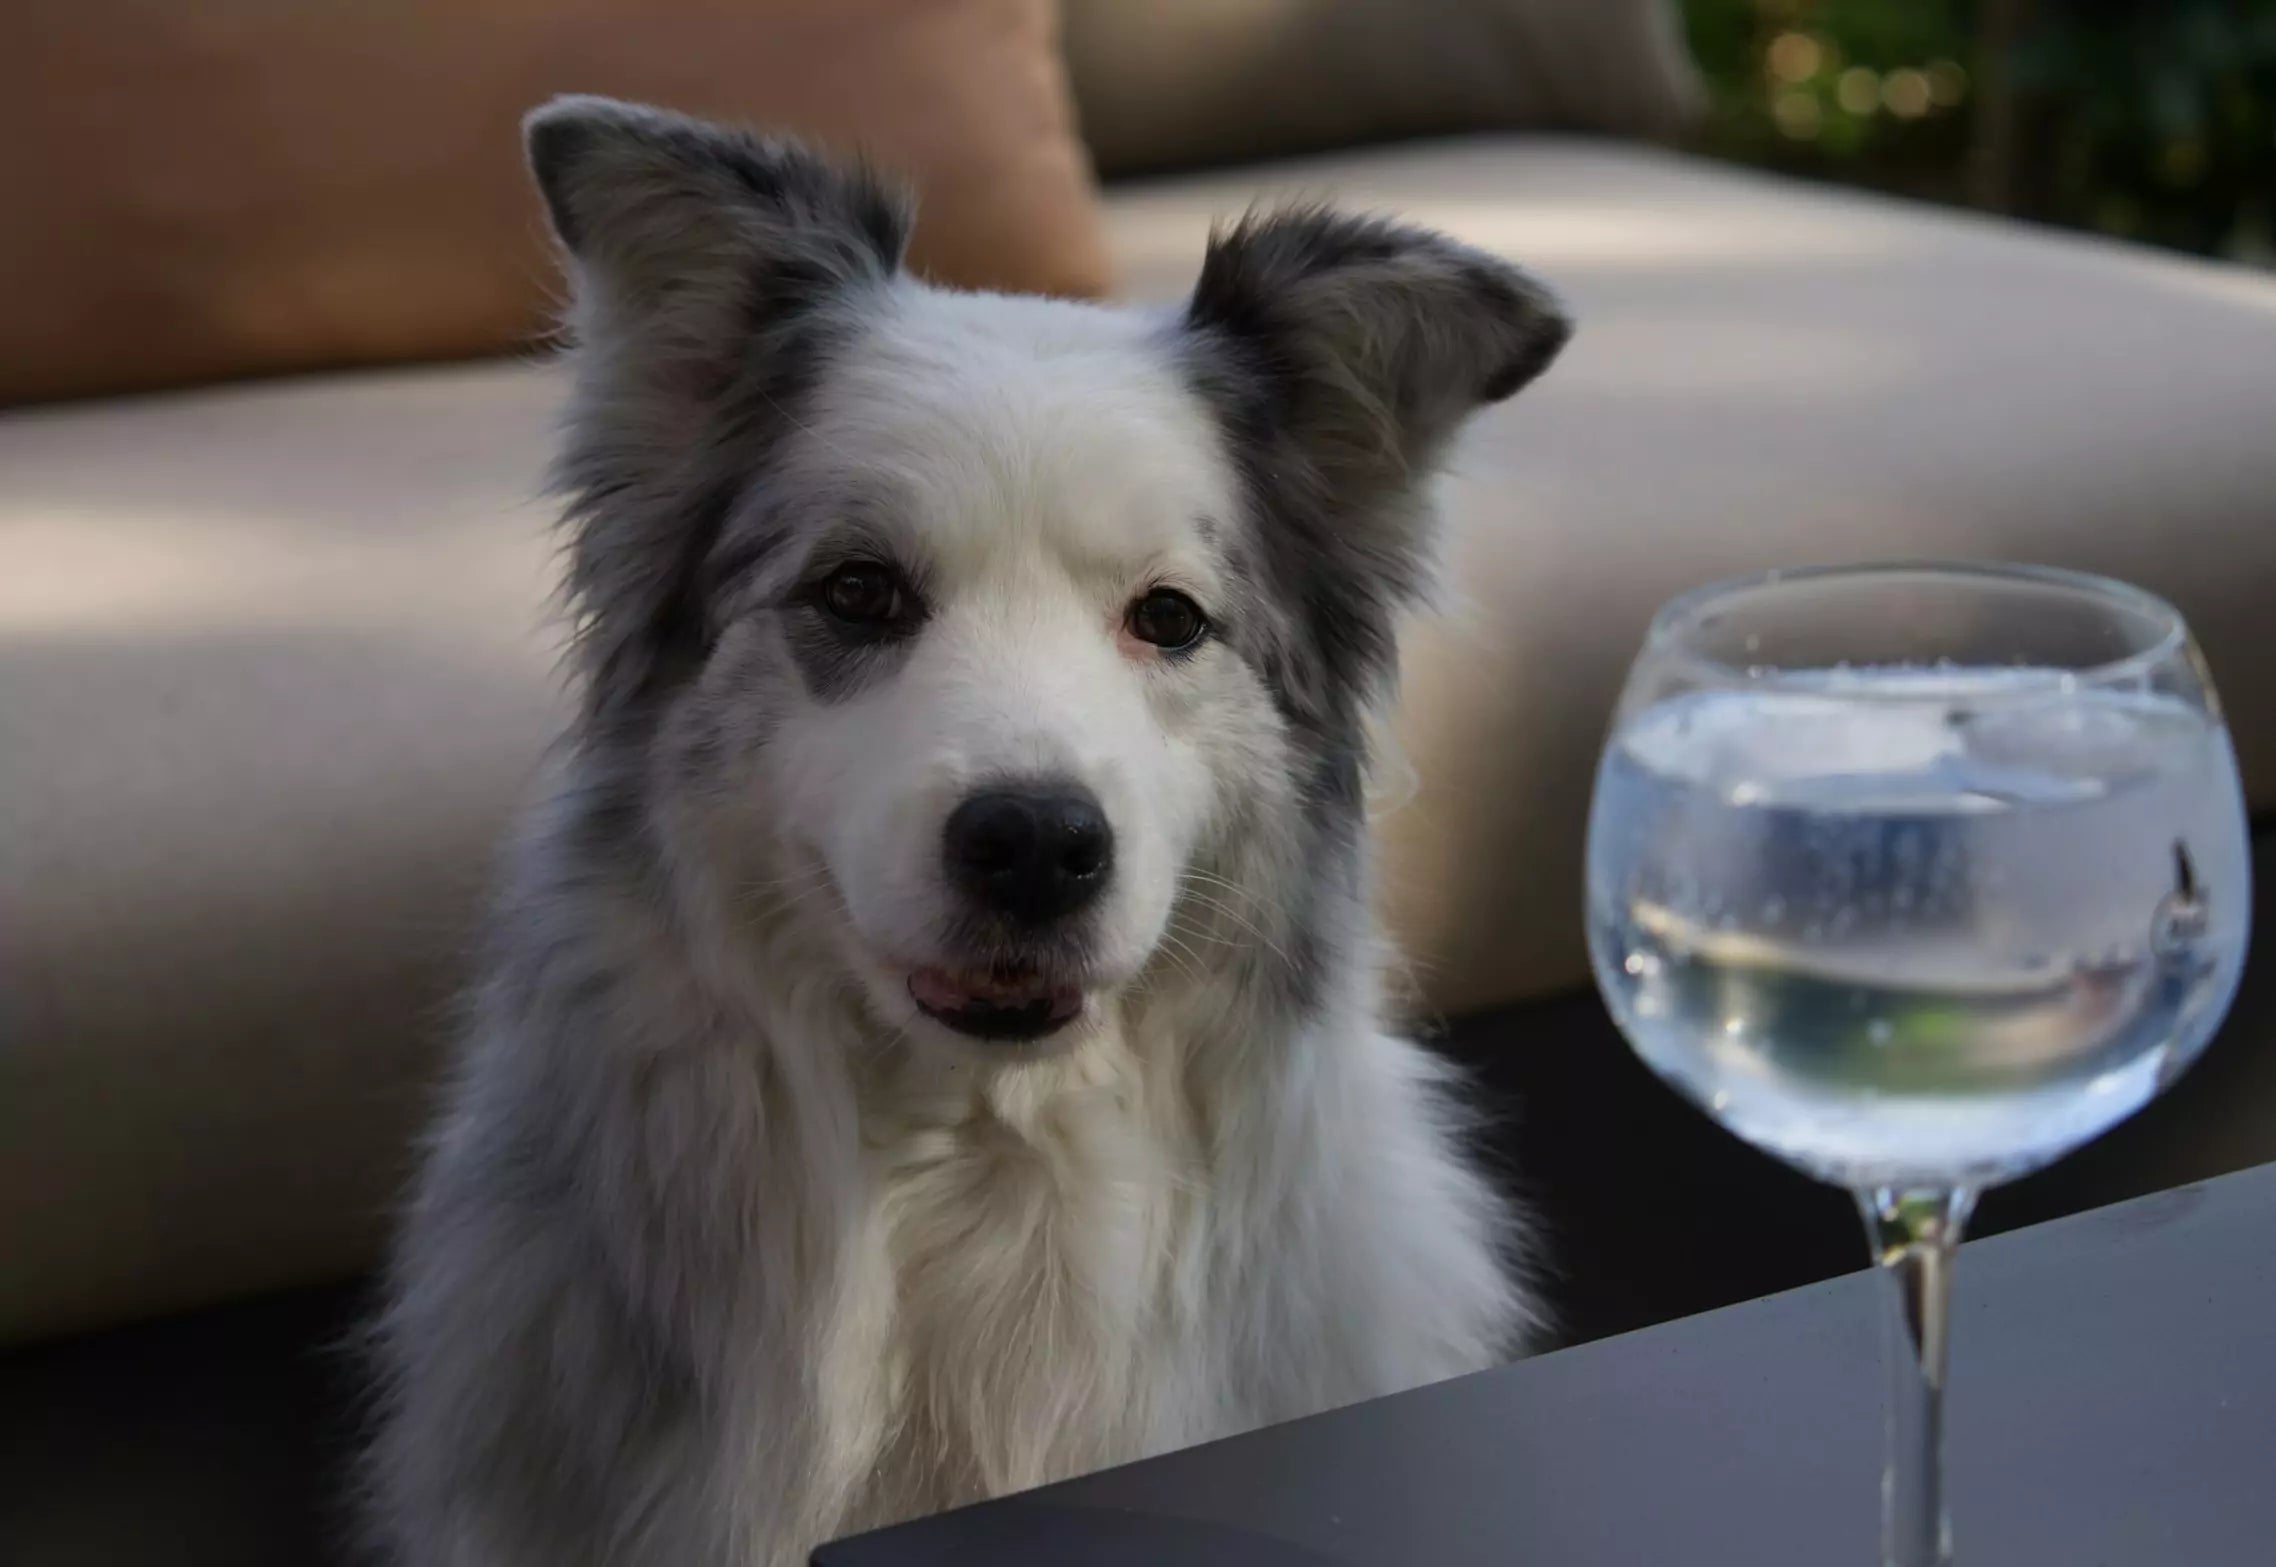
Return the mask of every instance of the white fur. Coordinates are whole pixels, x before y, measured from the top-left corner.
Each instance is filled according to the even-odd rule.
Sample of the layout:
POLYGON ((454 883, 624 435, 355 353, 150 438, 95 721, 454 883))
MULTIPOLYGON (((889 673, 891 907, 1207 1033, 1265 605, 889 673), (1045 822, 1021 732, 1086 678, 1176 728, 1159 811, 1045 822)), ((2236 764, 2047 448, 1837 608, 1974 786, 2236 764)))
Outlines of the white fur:
MULTIPOLYGON (((1236 514, 1235 492, 1205 413, 1157 356, 1142 351, 1147 319, 1018 296, 945 294, 903 280, 874 326, 834 368, 783 457, 778 482, 792 493, 834 495, 889 485, 897 498, 893 524, 919 528, 936 613, 919 657, 887 687, 849 704, 805 707, 788 714, 769 747, 763 806, 773 830, 820 856, 845 900, 857 949, 848 955, 887 1018, 926 1031, 901 990, 909 968, 945 958, 935 947, 945 914, 937 851, 944 816, 976 784, 996 776, 1068 776, 1096 792, 1115 827, 1117 869, 1094 961, 1104 986, 1128 983, 1158 947, 1185 868, 1217 809, 1216 793, 1240 781, 1211 763, 1268 716, 1223 666, 1170 671, 1156 652, 1117 634, 1127 600, 1148 585, 1182 586, 1208 602, 1224 598, 1213 557, 1197 541, 1196 519, 1236 514)), ((762 575, 751 589, 763 597, 777 581, 762 575)))

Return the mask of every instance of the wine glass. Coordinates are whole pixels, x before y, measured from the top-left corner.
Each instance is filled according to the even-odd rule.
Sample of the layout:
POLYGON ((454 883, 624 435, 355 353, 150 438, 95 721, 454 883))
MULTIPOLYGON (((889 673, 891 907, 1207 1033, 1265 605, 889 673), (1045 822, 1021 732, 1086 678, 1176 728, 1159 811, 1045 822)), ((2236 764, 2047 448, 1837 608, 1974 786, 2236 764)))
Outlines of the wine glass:
POLYGON ((2232 999, 2247 942, 2248 832, 2231 747, 2206 669, 2178 613, 2148 593, 2108 580, 2038 568, 1896 564, 1787 573, 1691 592, 1658 614, 1629 678, 1598 773, 1587 846, 1587 929, 1595 976, 1621 1029, 1652 1070, 1748 1142, 1857 1195, 1887 1286, 1892 1381, 1882 1549, 1887 1567, 1933 1567, 1951 1560, 1941 1476, 1942 1402, 1953 1256, 1977 1192, 2051 1162, 2144 1106, 2198 1054, 2232 999))

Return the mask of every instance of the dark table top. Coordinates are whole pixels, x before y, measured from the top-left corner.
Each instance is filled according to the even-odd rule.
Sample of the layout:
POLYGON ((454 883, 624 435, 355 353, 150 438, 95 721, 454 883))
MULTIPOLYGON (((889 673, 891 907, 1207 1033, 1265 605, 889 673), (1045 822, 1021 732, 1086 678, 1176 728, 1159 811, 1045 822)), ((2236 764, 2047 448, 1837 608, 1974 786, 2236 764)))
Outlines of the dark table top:
MULTIPOLYGON (((1083 1567, 1326 1567, 1330 1564, 1585 1567, 1837 1567, 1876 1560, 1882 1391, 1878 1280, 1863 1273, 827 1546, 815 1567, 936 1567, 1031 1562, 1083 1567)), ((1956 1555, 1968 1567, 2267 1567, 2276 1562, 2276 1164, 1967 1245, 1957 1276, 1948 1440, 1956 1555)))

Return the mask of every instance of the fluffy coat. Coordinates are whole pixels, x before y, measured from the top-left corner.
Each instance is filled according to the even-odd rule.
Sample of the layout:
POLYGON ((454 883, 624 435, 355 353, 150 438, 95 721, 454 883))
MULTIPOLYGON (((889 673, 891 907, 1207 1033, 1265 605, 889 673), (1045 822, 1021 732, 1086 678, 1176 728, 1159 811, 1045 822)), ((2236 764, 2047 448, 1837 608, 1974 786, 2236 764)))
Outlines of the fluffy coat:
POLYGON ((370 1469, 373 1528, 392 1559, 425 1567, 793 1567, 821 1539, 1481 1368, 1516 1351, 1530 1323, 1509 1213, 1468 1161, 1445 1071, 1385 1025, 1365 856, 1365 734, 1390 685, 1396 619, 1429 585, 1428 474, 1463 417, 1539 373, 1567 332, 1547 293, 1508 264, 1416 230, 1313 210, 1251 219, 1215 240, 1193 300, 1173 315, 942 292, 900 271, 907 213, 886 189, 786 146, 644 109, 579 98, 532 116, 530 155, 576 283, 577 386, 563 454, 582 706, 515 843, 460 1058, 399 1246, 378 1345, 384 1403, 370 1469), (1004 769, 1080 778, 1115 824, 1115 884, 1085 924, 1016 949, 961 914, 934 867, 944 805, 1004 769), (1013 959, 1080 981, 1080 1020, 1035 1045, 976 1044, 909 1003, 911 967, 1013 959), (876 557, 908 585, 901 621, 862 630, 816 607, 815 573, 876 557), (1166 582, 1208 610, 1209 639, 1171 652, 1134 642, 1120 605, 1166 582))

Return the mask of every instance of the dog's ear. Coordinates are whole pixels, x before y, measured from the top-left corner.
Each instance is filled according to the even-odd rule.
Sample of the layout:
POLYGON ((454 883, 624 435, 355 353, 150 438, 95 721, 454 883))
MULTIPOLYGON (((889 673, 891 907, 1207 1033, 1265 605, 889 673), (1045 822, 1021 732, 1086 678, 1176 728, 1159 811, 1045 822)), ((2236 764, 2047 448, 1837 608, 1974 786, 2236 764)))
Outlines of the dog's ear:
POLYGON ((831 305, 898 273, 910 223, 906 201, 864 172, 838 168, 794 145, 607 98, 562 97, 536 110, 524 122, 528 163, 569 262, 577 375, 557 476, 573 533, 569 583, 590 699, 599 708, 654 688, 658 676, 687 668, 708 643, 702 565, 757 461, 811 381, 835 331, 831 305))
POLYGON ((1546 287, 1505 261, 1429 231, 1318 208, 1301 208, 1247 219, 1213 237, 1187 313, 1188 326, 1227 346, 1266 405, 1254 412, 1294 439, 1338 483, 1399 476, 1427 467, 1462 420, 1480 406, 1509 397, 1548 367, 1570 336, 1570 322, 1546 287))
POLYGON ((1252 566, 1272 603, 1285 608, 1279 629, 1261 629, 1254 654, 1289 711, 1330 731, 1348 731, 1356 707, 1392 673, 1398 610, 1429 591, 1436 558, 1425 480, 1462 420, 1540 375, 1573 332, 1554 295, 1509 263, 1419 228, 1302 207, 1249 219, 1213 238, 1185 316, 1199 390, 1214 404, 1257 511, 1252 566))
POLYGON ((1508 397, 1547 368, 1570 336, 1570 324, 1552 293, 1513 265, 1428 231, 1309 207, 1247 220, 1213 239, 1185 318, 1198 386, 1217 411, 1257 512, 1251 568, 1284 617, 1277 630, 1260 626, 1254 656, 1290 712, 1329 732, 1348 732, 1357 706, 1392 673, 1397 611, 1428 592, 1437 558, 1425 481, 1455 430, 1479 406, 1508 397))
POLYGON ((600 290, 608 307, 634 311, 699 303, 709 290, 740 290, 732 304, 745 311, 771 302, 749 291, 773 292, 788 306, 806 292, 892 274, 903 258, 909 223, 906 201, 864 173, 836 168, 797 146, 647 107, 591 96, 566 96, 539 107, 523 123, 529 165, 556 233, 572 259, 580 290, 600 290))

